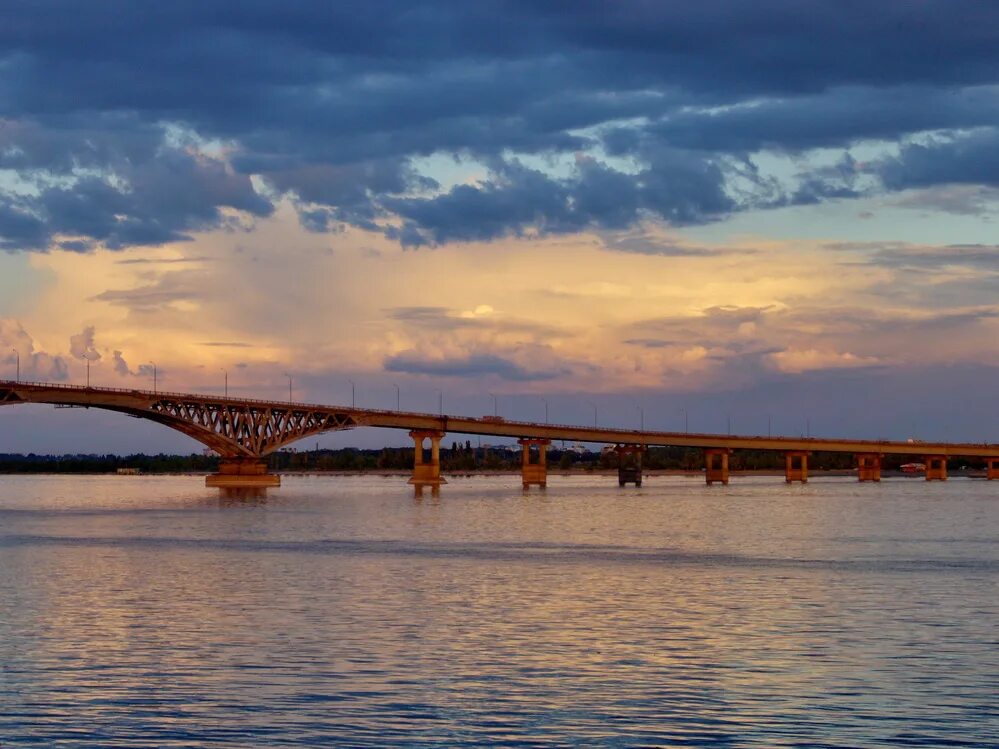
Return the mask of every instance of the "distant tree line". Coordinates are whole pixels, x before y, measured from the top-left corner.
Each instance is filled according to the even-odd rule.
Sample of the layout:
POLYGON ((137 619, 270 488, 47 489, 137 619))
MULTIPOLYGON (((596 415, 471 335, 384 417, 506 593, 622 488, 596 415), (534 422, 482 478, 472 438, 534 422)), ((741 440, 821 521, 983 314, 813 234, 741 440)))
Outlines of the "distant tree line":
MULTIPOLYGON (((135 454, 124 456, 109 454, 66 455, 0 454, 0 474, 33 473, 114 473, 120 468, 138 469, 142 473, 214 472, 218 469, 218 456, 193 453, 189 455, 155 455, 135 454)), ((312 450, 283 450, 268 457, 270 469, 277 471, 351 471, 408 470, 413 467, 414 448, 385 448, 380 449, 347 448, 312 450)), ((472 446, 470 440, 462 443, 454 441, 449 447, 441 446, 441 463, 443 472, 518 470, 521 464, 521 448, 504 446, 472 446)), ((618 455, 611 451, 587 451, 565 450, 554 446, 547 452, 550 470, 608 470, 618 468, 618 455)), ((643 468, 650 470, 683 470, 695 472, 703 469, 703 454, 700 449, 683 447, 654 447, 643 455, 643 468)), ((730 455, 730 470, 784 470, 783 453, 762 450, 739 450, 730 455)), ((854 456, 848 453, 816 452, 809 459, 809 470, 846 470, 854 467, 854 456)), ((902 463, 922 461, 920 456, 888 456, 883 459, 884 470, 897 470, 902 463)), ((984 468, 984 460, 971 458, 955 458, 948 462, 952 470, 964 467, 979 469, 984 468)))
POLYGON ((114 473, 120 468, 135 468, 144 473, 213 472, 218 468, 218 457, 200 454, 182 455, 153 455, 135 454, 124 456, 109 454, 64 455, 60 456, 28 454, 0 454, 0 474, 25 473, 114 473))

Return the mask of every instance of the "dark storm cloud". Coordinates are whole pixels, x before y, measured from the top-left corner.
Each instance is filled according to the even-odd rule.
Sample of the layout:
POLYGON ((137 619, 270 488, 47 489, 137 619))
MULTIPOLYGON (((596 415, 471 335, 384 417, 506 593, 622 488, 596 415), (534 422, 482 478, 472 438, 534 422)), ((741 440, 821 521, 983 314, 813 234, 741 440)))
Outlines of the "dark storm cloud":
POLYGON ((675 225, 705 223, 731 212, 737 205, 725 192, 723 172, 717 163, 680 152, 664 153, 652 167, 633 176, 587 160, 578 165, 573 175, 566 179, 553 178, 541 171, 508 162, 497 168, 494 179, 476 186, 460 185, 445 194, 428 198, 387 199, 384 205, 405 220, 404 226, 412 231, 409 241, 400 233, 396 238, 405 245, 441 244, 453 241, 487 241, 510 234, 519 235, 532 231, 540 235, 576 232, 590 228, 625 229, 646 217, 662 218, 675 225))
POLYGON ((648 218, 679 225, 710 222, 736 211, 861 195, 849 172, 813 171, 806 163, 796 185, 780 185, 755 173, 750 154, 761 149, 798 153, 817 147, 842 149, 865 138, 903 144, 897 158, 876 160, 864 173, 889 190, 949 184, 996 184, 996 50, 999 46, 999 6, 970 0, 866 3, 823 0, 740 2, 577 2, 570 5, 510 0, 458 0, 272 3, 263 0, 75 3, 64 0, 8 0, 0 27, 0 169, 16 175, 16 185, 0 171, 0 249, 155 245, 270 214, 280 196, 291 197, 307 229, 340 232, 346 225, 384 232, 405 246, 630 227, 648 218), (486 173, 476 182, 441 189, 416 159, 432 155, 451 156, 484 166, 486 173), (575 168, 549 171, 523 165, 523 156, 579 156, 575 168), (936 141, 905 141, 906 135, 937 131, 936 141))
POLYGON ((901 86, 897 88, 855 88, 833 89, 812 95, 786 98, 767 98, 720 110, 691 110, 672 113, 662 122, 645 131, 679 147, 702 150, 751 152, 765 148, 794 152, 816 147, 838 147, 853 141, 894 139, 902 132, 986 126, 999 122, 999 99, 991 88, 940 90, 927 87, 901 86))
POLYGON ((999 128, 987 128, 965 135, 934 139, 927 143, 911 143, 903 148, 897 158, 886 159, 877 166, 886 187, 897 190, 927 187, 943 184, 973 184, 999 187, 999 128))

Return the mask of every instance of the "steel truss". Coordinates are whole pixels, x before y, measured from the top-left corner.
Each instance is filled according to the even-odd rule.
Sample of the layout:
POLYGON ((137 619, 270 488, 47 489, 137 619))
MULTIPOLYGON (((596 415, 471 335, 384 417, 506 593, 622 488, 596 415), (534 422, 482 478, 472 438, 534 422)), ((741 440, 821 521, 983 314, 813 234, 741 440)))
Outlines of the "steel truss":
POLYGON ((164 398, 150 404, 149 412, 158 416, 156 420, 185 432, 218 451, 221 445, 229 448, 221 453, 228 457, 246 456, 261 457, 273 452, 288 444, 309 436, 331 431, 349 429, 357 425, 349 414, 290 406, 286 408, 196 400, 177 400, 164 398))

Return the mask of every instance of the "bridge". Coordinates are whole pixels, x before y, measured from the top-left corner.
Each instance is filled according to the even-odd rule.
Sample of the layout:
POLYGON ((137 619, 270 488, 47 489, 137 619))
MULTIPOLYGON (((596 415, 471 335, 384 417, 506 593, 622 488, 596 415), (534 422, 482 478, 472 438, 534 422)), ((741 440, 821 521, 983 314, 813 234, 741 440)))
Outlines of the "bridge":
POLYGON ((533 485, 545 488, 547 481, 546 451, 552 440, 612 444, 620 457, 619 484, 642 482, 642 453, 650 446, 682 446, 703 449, 707 484, 730 482, 729 457, 734 450, 746 449, 779 451, 785 455, 785 481, 808 481, 808 458, 815 450, 855 454, 859 481, 880 481, 884 455, 915 455, 923 458, 926 480, 946 480, 948 457, 982 458, 986 463, 988 480, 999 478, 999 445, 990 444, 748 436, 618 429, 513 421, 488 416, 480 418, 290 402, 221 397, 197 394, 0 380, 0 405, 49 404, 59 407, 99 408, 153 421, 188 435, 220 454, 219 472, 206 478, 206 486, 222 488, 262 488, 280 486, 280 476, 268 473, 266 456, 299 440, 328 432, 367 426, 407 430, 415 443, 412 483, 420 495, 426 486, 436 493, 445 482, 440 469, 440 443, 446 433, 516 438, 522 447, 522 481, 525 489, 533 485))

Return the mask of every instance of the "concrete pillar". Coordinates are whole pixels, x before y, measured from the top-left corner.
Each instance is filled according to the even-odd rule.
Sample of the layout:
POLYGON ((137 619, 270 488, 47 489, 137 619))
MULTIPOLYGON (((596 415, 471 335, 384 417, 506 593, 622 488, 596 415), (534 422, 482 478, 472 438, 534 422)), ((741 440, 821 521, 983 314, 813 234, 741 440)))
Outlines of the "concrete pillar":
POLYGON ((856 454, 858 476, 859 482, 880 482, 881 478, 881 465, 882 455, 877 453, 856 454))
POLYGON ((206 486, 211 488, 230 489, 262 489, 279 487, 281 482, 279 475, 268 473, 267 459, 260 457, 221 457, 218 473, 206 476, 206 486))
POLYGON ((785 453, 785 477, 786 483, 791 483, 797 481, 803 483, 807 483, 808 479, 808 457, 810 453, 807 451, 789 451, 785 453))
POLYGON ((925 477, 927 481, 939 480, 943 481, 947 480, 947 457, 942 455, 928 455, 924 456, 925 470, 925 477))
POLYGON ((642 455, 647 449, 645 445, 625 444, 618 444, 614 449, 618 456, 619 462, 618 474, 619 486, 624 486, 628 483, 634 483, 636 487, 642 486, 642 455))
POLYGON ((448 482, 441 476, 440 465, 440 442, 445 433, 434 430, 415 430, 408 433, 414 441, 414 465, 413 474, 408 483, 414 486, 415 496, 422 496, 424 487, 429 485, 434 496, 439 495, 440 485, 448 482), (428 438, 431 442, 431 454, 429 462, 424 457, 424 443, 428 438))
POLYGON ((522 438, 517 441, 522 447, 522 475, 523 489, 527 491, 532 484, 546 490, 547 480, 547 460, 546 455, 550 440, 546 439, 522 438))
POLYGON ((706 482, 709 486, 716 482, 726 485, 729 483, 729 457, 731 450, 727 448, 704 448, 705 474, 706 482))
POLYGON ((989 480, 999 479, 999 457, 995 458, 986 458, 986 478, 989 480))

